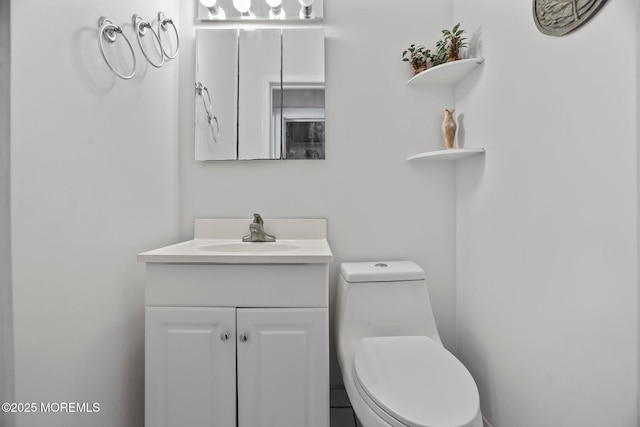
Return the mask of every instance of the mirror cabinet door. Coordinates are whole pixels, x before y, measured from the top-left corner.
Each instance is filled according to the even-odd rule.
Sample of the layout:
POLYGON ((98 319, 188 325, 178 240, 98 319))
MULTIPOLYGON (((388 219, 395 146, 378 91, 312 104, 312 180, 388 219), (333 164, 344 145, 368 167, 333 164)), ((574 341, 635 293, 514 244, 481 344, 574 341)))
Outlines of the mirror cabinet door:
POLYGON ((275 89, 279 90, 281 83, 281 29, 261 29, 259 30, 241 30, 239 37, 238 129, 238 149, 239 159, 280 159, 280 153, 272 143, 272 128, 273 94, 275 89))
POLYGON ((195 152, 196 160, 237 160, 237 125, 236 108, 238 68, 238 29, 233 29, 216 30, 196 30, 196 83, 195 106, 195 152))
POLYGON ((291 159, 325 159, 325 150, 324 127, 325 123, 324 68, 324 30, 320 28, 308 29, 284 29, 282 37, 283 53, 282 98, 281 144, 283 148, 282 158, 291 159))
POLYGON ((195 128, 196 160, 302 159, 325 159, 324 116, 324 30, 320 28, 292 28, 282 29, 266 28, 253 30, 223 29, 202 29, 196 31, 196 79, 195 128))

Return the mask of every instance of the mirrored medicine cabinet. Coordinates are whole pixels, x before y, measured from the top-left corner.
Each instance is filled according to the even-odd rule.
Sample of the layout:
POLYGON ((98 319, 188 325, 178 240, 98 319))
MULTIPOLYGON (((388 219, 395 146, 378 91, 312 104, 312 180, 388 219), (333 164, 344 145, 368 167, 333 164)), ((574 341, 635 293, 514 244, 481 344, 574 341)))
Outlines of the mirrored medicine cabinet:
POLYGON ((315 27, 309 28, 213 29, 197 29, 196 34, 195 136, 195 160, 314 159, 325 159, 324 29, 315 27))

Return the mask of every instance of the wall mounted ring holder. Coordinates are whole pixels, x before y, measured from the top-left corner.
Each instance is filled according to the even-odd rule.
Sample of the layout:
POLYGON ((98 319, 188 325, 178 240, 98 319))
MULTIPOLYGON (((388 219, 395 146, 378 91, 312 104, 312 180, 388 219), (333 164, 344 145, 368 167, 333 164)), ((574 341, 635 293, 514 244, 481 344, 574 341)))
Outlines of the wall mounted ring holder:
POLYGON ((107 65, 112 72, 122 79, 129 80, 135 76, 136 64, 136 57, 132 45, 129 40, 123 32, 121 27, 115 25, 115 24, 104 16, 99 19, 98 41, 101 54, 107 65), (116 43, 119 34, 122 36, 126 42, 130 50, 133 60, 132 70, 130 74, 124 75, 115 69, 106 56, 104 48, 104 42, 111 43, 116 43))
MULTIPOLYGON (((178 30, 172 19, 165 16, 162 12, 158 12, 158 29, 156 32, 149 22, 144 20, 140 15, 134 14, 132 18, 134 31, 140 48, 144 56, 151 65, 156 68, 160 68, 165 63, 165 58, 169 60, 176 58, 179 50, 180 39, 178 30), (144 47, 141 39, 147 34, 147 31, 151 31, 159 49, 160 60, 157 62, 153 62, 144 47), (161 36, 160 38, 161 31, 166 32, 170 31, 170 26, 174 28, 176 43, 175 51, 171 53, 163 46, 161 36)), ((98 22, 98 38, 99 48, 103 58, 111 71, 117 76, 123 79, 128 80, 134 77, 136 72, 136 56, 132 45, 120 26, 116 25, 106 17, 102 16, 98 22), (118 35, 122 35, 129 48, 133 61, 131 73, 126 75, 118 71, 109 60, 105 52, 105 47, 104 42, 111 44, 115 43, 118 39, 118 35)))
POLYGON ((139 14, 134 14, 132 18, 133 26, 136 36, 138 44, 144 56, 151 65, 156 68, 160 68, 164 64, 165 56, 159 36, 148 21, 145 21, 139 14), (147 35, 147 31, 150 31, 158 44, 160 51, 159 55, 161 59, 157 62, 153 62, 143 45, 142 38, 147 35))
POLYGON ((208 88, 198 81, 195 88, 197 96, 198 94, 202 99, 204 108, 213 139, 213 140, 217 144, 220 133, 220 129, 219 124, 217 117, 212 114, 212 103, 208 88), (205 92, 207 99, 209 101, 205 101, 205 92), (214 127, 213 122, 215 122, 215 131, 214 127))
POLYGON ((163 46, 160 37, 160 46, 162 51, 166 58, 170 60, 176 58, 177 54, 178 54, 180 42, 179 35, 177 28, 172 19, 165 16, 163 12, 158 12, 158 35, 161 34, 161 31, 169 32, 169 25, 171 25, 175 33, 176 39, 176 46, 175 51, 171 56, 163 46))

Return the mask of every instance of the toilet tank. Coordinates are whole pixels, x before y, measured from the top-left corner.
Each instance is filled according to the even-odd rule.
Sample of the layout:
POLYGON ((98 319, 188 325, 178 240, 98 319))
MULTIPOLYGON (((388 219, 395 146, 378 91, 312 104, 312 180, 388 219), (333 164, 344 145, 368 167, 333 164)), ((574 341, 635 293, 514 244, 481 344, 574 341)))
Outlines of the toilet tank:
POLYGON ((392 261, 390 262, 375 262, 345 263, 341 264, 336 303, 336 335, 339 340, 358 340, 366 337, 387 336, 405 336, 418 335, 427 336, 441 343, 435 322, 428 292, 425 273, 417 264, 411 261, 392 261))

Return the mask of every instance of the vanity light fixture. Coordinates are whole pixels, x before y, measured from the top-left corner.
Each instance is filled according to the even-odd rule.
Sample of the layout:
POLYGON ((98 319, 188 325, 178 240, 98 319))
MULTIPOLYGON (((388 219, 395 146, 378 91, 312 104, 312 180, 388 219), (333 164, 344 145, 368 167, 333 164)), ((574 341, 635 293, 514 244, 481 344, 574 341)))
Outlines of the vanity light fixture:
POLYGON ((269 6, 270 7, 269 16, 270 19, 285 19, 286 16, 284 11, 282 8, 282 0, 266 0, 266 2, 269 6))
POLYGON ((305 21, 303 25, 321 23, 323 19, 323 4, 325 0, 184 0, 188 1, 194 1, 197 7, 197 19, 204 21, 220 21, 237 22, 240 26, 256 24, 260 22, 270 25, 276 25, 280 23, 301 23, 305 21), (244 24, 239 23, 244 20, 244 24))
POLYGON ((299 0, 299 2, 301 6, 300 13, 299 15, 300 19, 311 19, 314 17, 313 14, 313 9, 312 5, 314 0, 299 0))
POLYGON ((226 17, 224 10, 217 4, 219 0, 199 0, 202 5, 208 10, 209 19, 225 19, 226 17))
POLYGON ((255 17, 251 11, 251 0, 233 0, 233 4, 235 8, 241 15, 241 19, 250 19, 255 18, 255 17))

